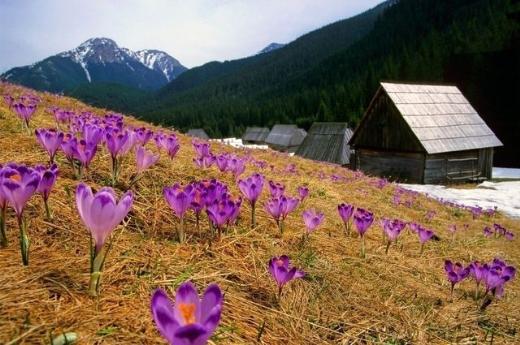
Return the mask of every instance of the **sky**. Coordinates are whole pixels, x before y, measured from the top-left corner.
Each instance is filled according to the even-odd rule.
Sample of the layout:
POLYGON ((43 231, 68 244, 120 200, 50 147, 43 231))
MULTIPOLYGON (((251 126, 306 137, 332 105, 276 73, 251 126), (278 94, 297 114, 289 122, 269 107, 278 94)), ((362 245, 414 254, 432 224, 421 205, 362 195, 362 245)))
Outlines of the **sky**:
POLYGON ((118 45, 132 50, 149 49, 163 50, 179 60, 184 66, 191 68, 213 60, 223 61, 253 55, 272 42, 287 43, 308 32, 335 21, 353 16, 377 5, 381 0, 179 0, 0 0, 0 73, 16 66, 28 65, 52 55, 74 48, 91 37, 107 37, 116 41, 118 45))

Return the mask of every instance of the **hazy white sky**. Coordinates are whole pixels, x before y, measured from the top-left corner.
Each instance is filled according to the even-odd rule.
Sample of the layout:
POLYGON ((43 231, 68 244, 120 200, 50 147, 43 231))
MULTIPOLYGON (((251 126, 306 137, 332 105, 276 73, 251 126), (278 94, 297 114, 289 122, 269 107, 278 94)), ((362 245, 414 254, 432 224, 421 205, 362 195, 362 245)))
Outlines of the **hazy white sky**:
POLYGON ((332 22, 355 15, 376 5, 383 0, 171 0, 0 0, 0 73, 14 66, 27 65, 59 52, 71 49, 91 37, 108 37, 113 39, 121 46, 136 50, 148 48, 163 50, 176 58, 187 67, 193 67, 214 60, 227 60, 253 55, 271 42, 286 43, 307 32, 332 22))

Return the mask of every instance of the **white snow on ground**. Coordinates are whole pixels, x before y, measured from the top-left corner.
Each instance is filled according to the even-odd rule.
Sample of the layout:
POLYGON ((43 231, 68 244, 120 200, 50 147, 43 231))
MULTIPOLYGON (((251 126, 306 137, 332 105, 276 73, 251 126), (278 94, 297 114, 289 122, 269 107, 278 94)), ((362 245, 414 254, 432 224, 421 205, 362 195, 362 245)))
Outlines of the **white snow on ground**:
POLYGON ((229 145, 236 148, 241 148, 260 149, 266 149, 269 147, 266 145, 259 145, 247 144, 243 144, 242 139, 238 138, 225 138, 221 139, 210 139, 210 141, 216 142, 220 142, 224 144, 229 145))
POLYGON ((492 174, 492 178, 495 179, 520 179, 520 169, 512 168, 505 168, 493 167, 492 174))
POLYGON ((496 206, 498 210, 514 218, 520 218, 520 181, 496 182, 485 181, 477 186, 476 188, 468 189, 449 188, 441 185, 424 185, 400 184, 403 188, 423 193, 428 195, 437 199, 441 199, 467 206, 479 206, 485 209, 492 208, 496 206))

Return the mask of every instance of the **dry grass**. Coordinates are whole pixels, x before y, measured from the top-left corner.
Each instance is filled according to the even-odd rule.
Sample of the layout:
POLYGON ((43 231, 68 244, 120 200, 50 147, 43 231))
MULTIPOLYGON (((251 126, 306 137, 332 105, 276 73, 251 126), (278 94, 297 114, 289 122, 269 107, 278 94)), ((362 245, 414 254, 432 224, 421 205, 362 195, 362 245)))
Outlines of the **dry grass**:
MULTIPOLYGON (((308 185, 311 192, 303 207, 289 217, 282 237, 260 206, 257 213, 259 227, 249 230, 249 206, 244 206, 241 221, 210 248, 207 243, 207 222, 203 221, 200 232, 196 230, 190 217, 187 244, 175 243, 175 220, 162 197, 162 186, 205 178, 218 178, 229 184, 235 196, 238 191, 231 176, 219 173, 215 168, 204 171, 196 170, 192 162, 193 150, 187 137, 179 134, 182 149, 172 162, 164 156, 134 188, 136 199, 128 223, 116 230, 112 238, 114 244, 103 276, 101 297, 94 299, 88 296, 88 235, 75 210, 73 192, 77 182, 61 154, 58 158, 61 174, 50 201, 55 217, 52 223, 44 221, 40 197, 33 198, 27 211, 30 220, 31 262, 29 268, 22 268, 17 239, 17 230, 12 215, 8 222, 9 248, 0 250, 0 344, 49 344, 49 336, 66 331, 78 332, 81 344, 157 344, 164 343, 154 326, 149 309, 150 293, 158 286, 172 291, 184 280, 191 279, 201 288, 211 282, 218 282, 225 292, 225 305, 221 324, 212 340, 213 344, 445 344, 449 343, 472 344, 490 342, 493 334, 493 344, 518 343, 520 279, 507 285, 505 298, 490 306, 484 314, 479 313, 477 303, 470 297, 474 288, 473 282, 467 281, 457 286, 452 303, 443 269, 443 259, 448 258, 467 263, 473 259, 489 260, 498 255, 517 267, 520 263, 518 240, 486 239, 481 235, 484 225, 496 221, 515 231, 520 223, 499 214, 494 220, 484 217, 473 221, 469 212, 452 209, 421 196, 416 199, 412 207, 394 206, 391 201, 395 185, 389 185, 380 190, 369 177, 354 178, 354 173, 348 170, 268 151, 251 152, 252 156, 273 166, 262 171, 267 177, 284 183, 292 195, 301 184, 308 185), (367 259, 359 259, 359 239, 345 237, 336 212, 336 204, 346 202, 372 210, 377 217, 395 217, 423 223, 437 232, 443 240, 429 243, 421 256, 416 236, 405 233, 398 247, 391 246, 388 256, 384 254, 380 226, 375 224, 367 234, 367 259), (280 303, 275 299, 276 289, 267 272, 266 263, 272 255, 287 254, 308 273, 307 277, 288 286, 280 303), (306 207, 314 207, 326 213, 326 221, 304 247, 299 243, 304 226, 300 214, 306 207), (460 232, 452 243, 446 227, 453 223, 470 225, 469 230, 460 232), (425 215, 429 209, 438 212, 432 222, 427 222, 425 215), (288 163, 296 164, 297 174, 284 172, 288 163), (329 177, 333 173, 345 178, 334 183, 329 177)), ((0 106, 0 162, 14 161, 29 164, 44 163, 48 159, 33 137, 21 132, 19 122, 2 102, 0 106)), ((53 125, 52 117, 44 110, 51 105, 76 109, 90 109, 102 115, 103 110, 90 108, 74 100, 41 94, 43 101, 32 123, 33 127, 49 127, 53 125)), ((100 186, 109 181, 109 160, 106 151, 102 149, 93 161, 91 172, 85 179, 89 185, 100 186)), ((122 180, 126 182, 133 172, 133 158, 129 157, 124 165, 122 180)), ((228 147, 212 144, 214 151, 233 151, 228 147)), ((245 174, 259 170, 250 164, 245 174)), ((144 125, 135 119, 128 118, 128 123, 144 125)), ((0 95, 9 86, 0 85, 0 95)), ((250 152, 236 150, 240 155, 250 152)), ((260 203, 267 197, 265 190, 260 203)))

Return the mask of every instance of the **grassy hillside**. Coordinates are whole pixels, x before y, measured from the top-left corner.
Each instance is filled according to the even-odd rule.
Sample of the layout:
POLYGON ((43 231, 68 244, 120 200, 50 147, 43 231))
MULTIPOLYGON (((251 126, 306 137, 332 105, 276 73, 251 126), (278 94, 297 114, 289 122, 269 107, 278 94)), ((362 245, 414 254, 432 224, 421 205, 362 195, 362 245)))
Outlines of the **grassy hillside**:
MULTIPOLYGON (((457 285, 452 298, 443 267, 445 258, 468 263, 473 260, 489 261, 497 256, 518 267, 520 260, 519 239, 485 238, 482 234, 483 227, 496 222, 515 232, 520 228, 520 222, 499 214, 473 219, 469 211, 442 204, 423 196, 401 191, 397 186, 333 165, 319 163, 270 151, 237 150, 215 143, 210 144, 214 153, 229 152, 249 157, 243 177, 259 171, 269 179, 285 184, 287 194, 296 195, 298 186, 307 185, 311 195, 287 218, 285 231, 282 236, 262 206, 269 196, 266 187, 258 203, 256 229, 249 228, 249 207, 244 201, 238 225, 231 226, 218 241, 208 244, 208 225, 205 215, 197 231, 193 214, 188 211, 187 242, 180 244, 174 239, 177 222, 162 195, 163 186, 216 177, 228 185, 233 196, 239 195, 234 178, 213 168, 202 170, 193 165, 194 151, 189 138, 177 133, 182 148, 172 161, 163 156, 131 189, 136 193, 133 208, 125 223, 112 234, 113 244, 102 279, 101 295, 97 298, 88 297, 88 234, 76 211, 74 190, 78 183, 61 152, 56 158, 61 172, 49 202, 54 214, 53 221, 46 221, 40 197, 32 197, 27 210, 31 248, 31 264, 26 269, 21 265, 15 220, 11 208, 8 213, 8 247, 0 250, 0 344, 48 344, 49 335, 67 331, 78 332, 81 344, 165 344, 154 326, 150 311, 150 295, 155 288, 161 287, 172 293, 182 281, 191 280, 202 290, 209 282, 217 282, 226 294, 221 323, 212 339, 213 344, 403 344, 484 343, 492 338, 494 344, 519 343, 520 282, 518 278, 507 284, 503 298, 492 303, 485 312, 479 312, 479 302, 473 300, 474 282, 469 280, 457 285), (376 219, 366 235, 367 255, 363 260, 359 255, 359 237, 345 235, 336 208, 342 201, 374 212, 376 219), (381 218, 397 218, 422 224, 436 233, 440 240, 428 242, 420 255, 417 236, 406 230, 386 255, 380 225, 381 218), (277 289, 267 270, 267 262, 274 255, 288 254, 297 266, 307 273, 306 278, 288 283, 279 302, 276 297, 277 289), (316 208, 325 213, 325 222, 302 244, 301 238, 305 228, 301 214, 307 208, 316 208), (452 241, 448 227, 453 223, 460 229, 452 241)), ((35 138, 20 129, 20 120, 0 101, 0 163, 16 162, 34 165, 49 160, 35 138)), ((32 122, 33 127, 54 127, 54 119, 46 110, 50 105, 103 115, 107 110, 89 107, 71 98, 38 93, 42 101, 32 122)), ((109 153, 101 147, 83 181, 98 189, 110 181, 109 153)), ((119 196, 129 188, 128 181, 135 171, 133 153, 123 160, 120 184, 115 188, 119 196)), ((0 83, 0 94, 21 95, 29 90, 0 83)), ((126 125, 148 126, 130 117, 125 117, 126 125)), ((156 131, 165 129, 149 126, 156 131)))

